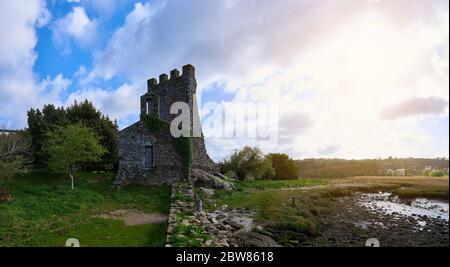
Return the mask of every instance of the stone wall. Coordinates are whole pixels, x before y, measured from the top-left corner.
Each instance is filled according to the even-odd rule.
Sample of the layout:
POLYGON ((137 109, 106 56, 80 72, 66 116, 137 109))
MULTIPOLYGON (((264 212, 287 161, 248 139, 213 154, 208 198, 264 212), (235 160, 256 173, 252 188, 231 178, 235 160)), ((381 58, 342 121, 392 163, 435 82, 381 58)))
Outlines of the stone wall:
POLYGON ((214 173, 219 171, 219 169, 217 165, 211 160, 207 153, 203 136, 201 138, 199 137, 193 137, 193 161, 192 168, 201 169, 210 172, 214 173))
POLYGON ((210 247, 237 247, 241 246, 260 247, 275 247, 279 245, 268 236, 256 232, 262 230, 261 226, 256 225, 254 219, 257 213, 237 208, 230 208, 225 205, 218 207, 211 198, 215 190, 195 186, 190 180, 185 182, 179 182, 172 185, 171 204, 169 214, 166 242, 166 247, 187 246, 210 247), (214 210, 209 211, 198 206, 195 196, 197 194, 197 199, 202 198, 204 202, 210 202, 209 205, 215 207, 214 210), (180 232, 176 230, 178 228, 191 229, 187 232, 180 232), (184 240, 186 241, 180 244, 176 240, 184 240), (192 231, 195 231, 197 235, 192 236, 192 231))
POLYGON ((144 185, 161 184, 170 184, 183 178, 181 157, 173 144, 170 132, 169 125, 164 126, 163 128, 153 133, 140 121, 122 130, 119 134, 119 151, 118 155, 119 161, 119 169, 116 183, 122 185, 131 183, 144 185), (145 146, 153 145, 153 152, 154 167, 149 169, 145 169, 145 146))
POLYGON ((174 230, 177 224, 181 223, 178 217, 179 214, 194 214, 193 192, 193 188, 192 184, 188 181, 184 183, 174 183, 171 188, 170 205, 168 220, 168 225, 166 235, 166 247, 173 247, 172 241, 174 230), (184 201, 177 200, 177 194, 183 194, 188 198, 184 201))

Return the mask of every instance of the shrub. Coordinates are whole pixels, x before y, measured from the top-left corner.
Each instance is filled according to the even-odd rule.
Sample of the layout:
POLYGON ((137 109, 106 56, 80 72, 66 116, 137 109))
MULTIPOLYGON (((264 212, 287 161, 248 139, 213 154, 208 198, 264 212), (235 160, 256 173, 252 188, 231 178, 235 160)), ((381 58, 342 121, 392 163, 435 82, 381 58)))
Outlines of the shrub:
POLYGON ((228 171, 227 171, 224 175, 229 178, 232 179, 237 179, 237 176, 235 172, 231 170, 230 170, 228 171))
POLYGON ((436 177, 443 177, 445 175, 443 171, 439 170, 434 171, 430 172, 429 176, 436 177))
POLYGON ((228 158, 219 163, 220 169, 222 173, 234 172, 239 180, 245 180, 250 177, 257 179, 267 179, 269 180, 274 179, 278 180, 287 179, 295 179, 299 177, 299 168, 297 163, 286 154, 269 154, 265 156, 259 148, 255 147, 254 148, 246 146, 241 150, 235 152, 228 158))
POLYGON ((299 177, 299 169, 297 163, 287 155, 285 154, 276 153, 272 153, 267 155, 266 158, 271 162, 272 166, 275 171, 274 177, 273 178, 278 180, 287 179, 295 179, 299 177))
POLYGON ((242 150, 234 152, 229 158, 219 163, 219 166, 222 173, 226 173, 230 171, 234 172, 239 180, 243 180, 249 177, 253 177, 257 179, 262 179, 273 174, 273 170, 271 164, 264 157, 263 153, 259 148, 246 146, 242 150))

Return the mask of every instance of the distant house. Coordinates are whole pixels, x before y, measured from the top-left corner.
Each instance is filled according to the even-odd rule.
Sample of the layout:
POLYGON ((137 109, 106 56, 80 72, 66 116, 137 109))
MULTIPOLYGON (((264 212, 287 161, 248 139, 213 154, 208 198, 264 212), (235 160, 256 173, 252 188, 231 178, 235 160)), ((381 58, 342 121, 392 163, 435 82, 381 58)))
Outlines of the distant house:
POLYGON ((424 171, 430 171, 434 168, 432 166, 425 166, 424 171))
POLYGON ((404 169, 396 169, 395 174, 397 176, 405 176, 406 174, 406 170, 404 169))

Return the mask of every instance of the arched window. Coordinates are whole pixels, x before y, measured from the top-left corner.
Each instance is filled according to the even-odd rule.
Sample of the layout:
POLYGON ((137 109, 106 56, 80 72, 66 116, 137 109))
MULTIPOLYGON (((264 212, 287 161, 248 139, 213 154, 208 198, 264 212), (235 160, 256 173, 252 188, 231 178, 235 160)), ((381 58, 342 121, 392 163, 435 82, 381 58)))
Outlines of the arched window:
POLYGON ((145 146, 145 167, 146 169, 150 169, 154 167, 153 147, 151 144, 150 144, 145 146))

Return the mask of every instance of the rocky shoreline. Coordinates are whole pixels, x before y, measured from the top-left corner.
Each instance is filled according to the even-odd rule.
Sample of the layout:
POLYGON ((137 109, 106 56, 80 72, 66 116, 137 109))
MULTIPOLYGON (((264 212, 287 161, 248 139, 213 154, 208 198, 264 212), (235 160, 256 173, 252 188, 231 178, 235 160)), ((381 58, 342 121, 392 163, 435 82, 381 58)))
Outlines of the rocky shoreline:
POLYGON ((366 245, 366 241, 371 238, 375 238, 380 242, 380 246, 393 247, 422 247, 449 246, 449 222, 441 218, 434 218, 427 216, 407 216, 396 212, 392 213, 387 213, 380 209, 369 209, 361 204, 361 195, 357 195, 336 199, 330 208, 330 213, 320 219, 318 229, 321 235, 302 245, 317 246, 360 247, 366 245))
POLYGON ((215 191, 214 186, 218 186, 224 190, 232 190, 229 182, 218 185, 217 178, 211 186, 203 180, 201 184, 206 187, 194 186, 193 182, 177 183, 172 186, 171 205, 168 221, 166 246, 235 247, 272 247, 280 245, 294 247, 365 247, 368 239, 378 239, 380 246, 406 247, 449 246, 448 202, 444 208, 434 202, 425 200, 417 204, 413 201, 401 202, 397 199, 391 199, 390 194, 369 194, 355 193, 350 196, 327 199, 328 207, 315 215, 315 232, 307 232, 282 222, 255 222, 255 212, 239 208, 230 208, 225 205, 210 211, 202 208, 202 200, 210 206, 215 206, 212 197, 215 191), (378 206, 380 203, 388 208, 393 208, 388 205, 398 205, 401 209, 397 211, 388 211, 378 206), (425 211, 421 214, 413 214, 420 208, 425 211), (203 199, 198 198, 200 194, 203 199))

